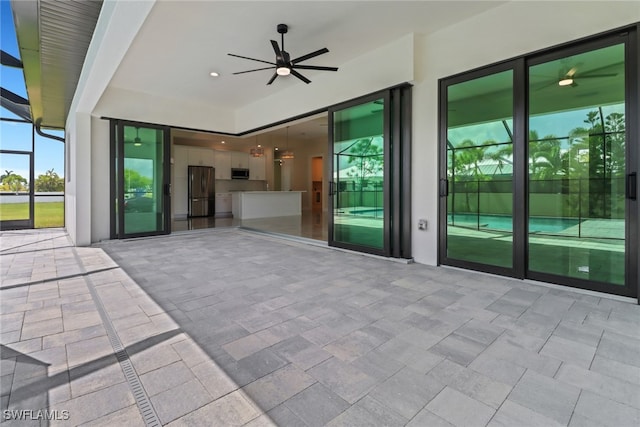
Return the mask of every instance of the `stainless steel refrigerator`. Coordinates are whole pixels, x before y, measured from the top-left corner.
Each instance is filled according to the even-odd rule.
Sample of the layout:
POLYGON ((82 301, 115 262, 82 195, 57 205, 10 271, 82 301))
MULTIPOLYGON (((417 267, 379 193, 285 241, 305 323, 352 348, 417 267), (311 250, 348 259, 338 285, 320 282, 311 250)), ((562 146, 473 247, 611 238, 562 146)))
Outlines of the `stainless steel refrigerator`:
POLYGON ((213 167, 199 166, 188 166, 188 217, 200 217, 213 216, 215 212, 214 202, 215 204, 215 176, 213 167))

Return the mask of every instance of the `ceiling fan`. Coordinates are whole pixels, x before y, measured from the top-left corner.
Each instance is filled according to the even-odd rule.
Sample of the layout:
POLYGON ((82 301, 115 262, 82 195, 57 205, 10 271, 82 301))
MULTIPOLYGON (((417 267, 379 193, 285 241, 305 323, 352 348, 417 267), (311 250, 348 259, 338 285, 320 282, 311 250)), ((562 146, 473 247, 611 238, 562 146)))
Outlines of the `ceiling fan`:
POLYGON ((538 88, 538 90, 551 86, 555 86, 566 87, 566 86, 575 87, 579 86, 577 81, 582 79, 614 77, 619 73, 600 73, 596 70, 591 72, 581 73, 579 72, 578 67, 583 64, 579 64, 572 67, 567 71, 559 71, 557 79, 545 84, 538 88))
POLYGON ((297 71, 299 69, 329 71, 338 71, 337 67, 316 66, 308 65, 299 65, 299 63, 329 52, 326 47, 291 60, 289 52, 285 51, 284 42, 284 36, 288 31, 288 26, 285 24, 277 24, 277 31, 281 36, 281 46, 274 40, 270 40, 276 56, 275 62, 271 62, 229 53, 228 55, 249 60, 270 64, 271 66, 267 67, 238 72, 233 73, 234 75, 270 69, 275 69, 275 72, 266 85, 272 84, 275 79, 279 76, 293 75, 307 84, 312 82, 297 71))
POLYGON ((136 136, 133 141, 128 141, 127 142, 126 137, 124 142, 127 143, 132 144, 137 147, 142 146, 142 141, 140 137, 139 136, 139 128, 137 127, 135 127, 136 131, 136 136))
POLYGON ((595 78, 612 77, 617 76, 617 73, 607 73, 603 74, 593 73, 589 73, 579 74, 577 67, 573 67, 563 75, 562 74, 557 82, 559 86, 570 86, 574 87, 578 86, 576 80, 583 79, 591 78, 595 78))

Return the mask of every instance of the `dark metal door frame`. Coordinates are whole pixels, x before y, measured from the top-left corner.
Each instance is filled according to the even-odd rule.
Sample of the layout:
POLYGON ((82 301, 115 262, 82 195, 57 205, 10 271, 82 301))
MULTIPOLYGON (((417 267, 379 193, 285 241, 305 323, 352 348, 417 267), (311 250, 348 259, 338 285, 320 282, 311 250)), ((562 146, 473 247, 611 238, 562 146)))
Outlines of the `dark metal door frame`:
POLYGON ((110 123, 110 168, 111 172, 110 187, 110 209, 111 239, 119 239, 171 234, 171 169, 170 160, 171 156, 170 127, 131 121, 112 119, 110 123), (123 187, 117 185, 124 182, 124 126, 155 129, 163 131, 163 153, 162 178, 163 216, 164 220, 163 230, 139 233, 125 233, 125 220, 124 209, 119 207, 124 207, 125 200, 123 187))
POLYGON ((330 160, 330 175, 328 189, 328 210, 328 244, 332 246, 389 257, 411 259, 411 154, 412 98, 411 94, 412 86, 408 84, 403 84, 328 107, 328 156, 330 160), (334 179, 334 113, 341 110, 380 99, 384 99, 383 122, 384 181, 383 186, 384 220, 384 244, 381 250, 375 248, 335 241, 334 237, 334 195, 336 190, 334 179))
MULTIPOLYGON (((30 229, 35 228, 34 216, 35 206, 35 182, 34 159, 34 155, 33 151, 13 150, 0 150, 0 154, 24 155, 29 157, 29 181, 28 185, 29 189, 28 193, 29 207, 29 219, 7 220, 0 221, 0 230, 7 230, 30 229)), ((32 128, 32 148, 33 146, 33 126, 32 128)))
POLYGON ((522 279, 527 278, 576 287, 633 297, 640 295, 640 265, 637 261, 640 255, 638 247, 640 240, 640 210, 638 206, 637 174, 640 163, 640 95, 640 84, 637 77, 640 70, 640 60, 638 35, 640 24, 587 39, 499 63, 440 80, 439 89, 439 209, 438 263, 509 276, 522 279), (608 286, 585 280, 528 271, 528 241, 526 219, 528 215, 528 125, 528 113, 527 70, 530 65, 625 42, 626 106, 626 184, 625 287, 608 286), (447 86, 502 71, 511 68, 514 72, 514 135, 513 216, 514 225, 513 268, 509 269, 447 258, 447 196, 451 184, 447 180, 447 99, 447 86))

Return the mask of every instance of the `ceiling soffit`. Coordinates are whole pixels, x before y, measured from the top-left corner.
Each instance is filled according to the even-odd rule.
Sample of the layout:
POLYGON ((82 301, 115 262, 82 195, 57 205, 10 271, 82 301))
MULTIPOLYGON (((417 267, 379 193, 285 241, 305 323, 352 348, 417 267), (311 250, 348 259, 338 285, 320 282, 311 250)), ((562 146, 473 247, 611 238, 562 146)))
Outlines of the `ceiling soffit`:
POLYGON ((21 59, 24 65, 25 81, 33 120, 42 119, 41 126, 47 128, 64 128, 68 112, 75 92, 86 55, 102 5, 102 0, 72 1, 41 0, 37 1, 28 1, 12 0, 11 5, 13 13, 21 59))

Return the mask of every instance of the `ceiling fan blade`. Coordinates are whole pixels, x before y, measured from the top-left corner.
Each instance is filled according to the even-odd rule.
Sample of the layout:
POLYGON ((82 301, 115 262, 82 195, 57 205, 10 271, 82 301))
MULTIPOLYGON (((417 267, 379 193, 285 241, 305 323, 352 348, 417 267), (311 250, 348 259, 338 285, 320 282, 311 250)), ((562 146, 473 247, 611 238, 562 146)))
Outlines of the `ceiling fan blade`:
POLYGON ((295 70, 291 68, 290 73, 295 76, 307 84, 309 84, 311 81, 295 70))
POLYGON ((276 78, 277 78, 278 74, 276 73, 274 73, 274 74, 268 82, 267 85, 271 85, 276 78))
POLYGON ((618 75, 617 73, 612 73, 608 74, 596 74, 576 75, 573 77, 577 79, 592 78, 610 77, 614 77, 618 75))
POLYGON ((295 65, 294 67, 298 69, 316 70, 331 71, 338 71, 338 67, 315 66, 295 65))
POLYGON ((275 63, 258 59, 242 56, 234 54, 228 53, 229 56, 231 56, 245 59, 255 61, 264 63, 276 66, 278 64, 275 64, 275 63))
POLYGON ((278 45, 277 41, 273 40, 270 40, 273 48, 276 55, 276 57, 282 57, 282 53, 281 50, 278 45))
POLYGON ((234 75, 246 73, 257 71, 265 70, 269 69, 273 69, 274 67, 275 66, 271 66, 269 67, 260 68, 256 69, 248 70, 240 72, 236 72, 232 73, 234 75))
POLYGON ((320 55, 326 53, 330 52, 327 48, 323 48, 321 49, 302 56, 291 61, 292 64, 296 64, 296 63, 304 61, 320 55))

